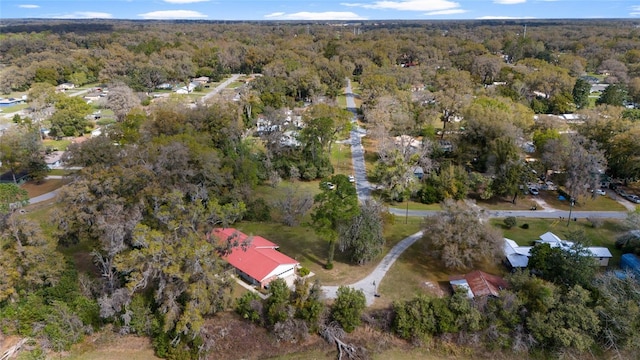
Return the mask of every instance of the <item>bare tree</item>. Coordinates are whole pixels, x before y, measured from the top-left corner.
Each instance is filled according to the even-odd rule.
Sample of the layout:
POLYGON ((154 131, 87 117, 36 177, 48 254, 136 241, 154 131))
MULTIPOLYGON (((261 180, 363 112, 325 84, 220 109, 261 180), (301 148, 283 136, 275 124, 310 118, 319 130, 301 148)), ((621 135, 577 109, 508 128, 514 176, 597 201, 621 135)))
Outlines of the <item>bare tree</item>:
POLYGON ((327 325, 322 326, 320 330, 320 334, 327 342, 336 344, 338 351, 338 360, 342 360, 344 355, 348 359, 362 359, 361 353, 365 350, 357 347, 351 344, 346 343, 342 339, 345 335, 345 331, 341 328, 339 324, 334 322, 327 325))
POLYGON ((435 216, 427 219, 423 240, 429 255, 435 259, 439 259, 446 268, 463 270, 471 268, 477 264, 486 260, 497 261, 501 253, 503 242, 501 234, 486 222, 484 216, 476 207, 451 200, 445 200, 442 212, 435 216))
POLYGON ((307 192, 302 192, 298 186, 288 186, 285 190, 283 195, 273 202, 272 206, 279 211, 280 219, 286 226, 297 226, 303 218, 313 206, 313 197, 311 193, 307 192))
POLYGON ((108 94, 106 98, 107 103, 106 107, 112 110, 119 122, 123 121, 126 115, 134 108, 140 104, 140 101, 131 88, 122 83, 117 83, 110 86, 108 94))

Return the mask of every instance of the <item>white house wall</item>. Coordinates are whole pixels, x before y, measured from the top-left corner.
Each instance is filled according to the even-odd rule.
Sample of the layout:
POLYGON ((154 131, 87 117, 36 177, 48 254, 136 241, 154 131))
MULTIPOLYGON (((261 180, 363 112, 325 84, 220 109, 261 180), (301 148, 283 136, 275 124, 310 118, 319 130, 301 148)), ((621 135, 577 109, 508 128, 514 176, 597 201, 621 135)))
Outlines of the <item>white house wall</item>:
POLYGON ((267 275, 261 280, 269 279, 274 277, 285 278, 294 274, 296 265, 294 264, 286 264, 284 265, 280 265, 278 266, 267 275))

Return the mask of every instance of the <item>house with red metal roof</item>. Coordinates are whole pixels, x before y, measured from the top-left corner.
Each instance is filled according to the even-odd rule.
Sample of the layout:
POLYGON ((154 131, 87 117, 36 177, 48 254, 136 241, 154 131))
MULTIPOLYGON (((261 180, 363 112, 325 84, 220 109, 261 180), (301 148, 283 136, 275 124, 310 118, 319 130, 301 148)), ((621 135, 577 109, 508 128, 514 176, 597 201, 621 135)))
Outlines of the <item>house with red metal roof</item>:
POLYGON ((295 274, 295 269, 300 266, 299 262, 293 259, 277 250, 279 246, 272 242, 260 236, 249 236, 233 228, 216 228, 211 232, 218 240, 225 241, 232 239, 242 242, 249 238, 250 241, 248 247, 239 247, 234 249, 228 254, 223 257, 229 264, 235 268, 238 275, 253 285, 264 287, 277 278, 287 279, 292 278, 295 274))
POLYGON ((506 281, 501 277, 483 272, 484 271, 476 270, 463 275, 450 276, 450 284, 454 290, 461 289, 465 290, 469 298, 472 298, 480 296, 491 296, 498 297, 500 290, 505 289, 508 285, 506 281))

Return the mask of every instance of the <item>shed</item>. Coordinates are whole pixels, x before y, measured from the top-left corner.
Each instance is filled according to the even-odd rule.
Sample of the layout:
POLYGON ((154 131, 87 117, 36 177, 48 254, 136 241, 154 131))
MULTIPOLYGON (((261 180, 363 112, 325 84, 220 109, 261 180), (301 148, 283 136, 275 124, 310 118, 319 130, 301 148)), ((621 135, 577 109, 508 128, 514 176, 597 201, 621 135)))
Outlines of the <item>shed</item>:
POLYGON ((491 296, 498 297, 500 290, 507 288, 508 284, 504 279, 498 276, 486 273, 480 270, 476 270, 464 275, 450 276, 450 283, 453 289, 464 289, 470 298, 482 296, 491 296))

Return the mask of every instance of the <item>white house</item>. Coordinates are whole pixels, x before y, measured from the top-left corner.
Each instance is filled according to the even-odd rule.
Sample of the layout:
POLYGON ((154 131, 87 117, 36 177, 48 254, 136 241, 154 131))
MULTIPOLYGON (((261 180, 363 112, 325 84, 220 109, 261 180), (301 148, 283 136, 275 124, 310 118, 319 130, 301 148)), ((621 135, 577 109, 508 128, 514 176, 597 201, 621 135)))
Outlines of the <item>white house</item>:
POLYGON ((54 151, 49 154, 45 156, 45 162, 48 168, 50 169, 54 169, 60 167, 62 163, 61 160, 64 152, 60 151, 54 151))
MULTIPOLYGON (((530 254, 530 250, 534 247, 530 246, 519 246, 515 241, 505 238, 504 251, 507 265, 512 268, 523 268, 527 267, 530 254)), ((553 248, 558 247, 564 250, 570 251, 575 243, 566 240, 562 240, 556 235, 551 232, 548 232, 540 236, 540 239, 535 241, 535 245, 542 244, 549 244, 549 246, 553 248)), ((598 261, 600 266, 608 266, 608 262, 613 256, 607 247, 586 247, 587 253, 598 261)))

